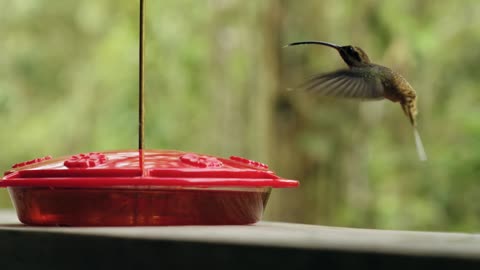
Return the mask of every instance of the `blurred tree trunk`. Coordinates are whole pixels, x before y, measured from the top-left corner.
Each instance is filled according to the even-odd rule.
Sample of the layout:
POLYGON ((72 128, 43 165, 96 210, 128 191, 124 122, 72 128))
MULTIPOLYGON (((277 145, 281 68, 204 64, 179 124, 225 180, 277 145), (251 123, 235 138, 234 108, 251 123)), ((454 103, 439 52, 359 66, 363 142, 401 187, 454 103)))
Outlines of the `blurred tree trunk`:
POLYGON ((297 109, 292 106, 291 99, 288 95, 282 76, 282 53, 283 39, 281 35, 283 31, 282 27, 285 14, 285 1, 270 0, 263 1, 262 12, 259 23, 263 39, 259 61, 261 61, 259 76, 261 84, 258 89, 265 101, 262 107, 268 108, 265 115, 267 118, 260 125, 269 128, 265 142, 268 147, 268 159, 272 169, 279 175, 283 177, 302 180, 302 187, 298 189, 274 190, 271 197, 269 207, 266 212, 266 219, 290 221, 305 221, 308 215, 307 205, 315 207, 315 204, 309 203, 309 197, 305 195, 308 185, 304 179, 309 166, 299 148, 297 142, 301 132, 302 120, 297 109))

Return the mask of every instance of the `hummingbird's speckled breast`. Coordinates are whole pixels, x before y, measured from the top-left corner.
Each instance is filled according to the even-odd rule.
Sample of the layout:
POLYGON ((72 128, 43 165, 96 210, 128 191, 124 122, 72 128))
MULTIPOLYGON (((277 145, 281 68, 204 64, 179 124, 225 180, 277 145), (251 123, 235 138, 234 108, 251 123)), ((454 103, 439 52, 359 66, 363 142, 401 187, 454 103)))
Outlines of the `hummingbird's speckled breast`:
POLYGON ((382 83, 384 87, 385 94, 385 98, 390 100, 393 102, 405 102, 407 99, 411 100, 416 98, 416 93, 407 80, 403 78, 400 74, 386 67, 377 65, 374 68, 381 79, 382 83))

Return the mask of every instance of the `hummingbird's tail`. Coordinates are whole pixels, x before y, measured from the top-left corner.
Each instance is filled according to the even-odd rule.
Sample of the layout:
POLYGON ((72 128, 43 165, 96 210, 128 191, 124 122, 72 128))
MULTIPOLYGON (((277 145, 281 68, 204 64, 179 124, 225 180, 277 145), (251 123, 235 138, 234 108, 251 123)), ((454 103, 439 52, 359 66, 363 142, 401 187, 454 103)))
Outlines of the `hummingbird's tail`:
POLYGON ((417 129, 416 119, 416 115, 417 111, 415 103, 413 99, 410 99, 406 102, 402 103, 402 108, 405 113, 409 118, 409 119, 414 131, 414 135, 416 147, 419 158, 422 162, 427 160, 427 156, 421 138, 417 129))
POLYGON ((426 161, 427 160, 427 156, 421 139, 418 131, 416 127, 414 127, 414 134, 417 151, 418 155, 419 155, 419 159, 422 161, 426 161))
POLYGON ((401 105, 404 112, 409 118, 410 122, 414 128, 415 126, 416 128, 416 121, 415 117, 417 112, 415 104, 413 101, 409 101, 407 102, 403 102, 401 105))

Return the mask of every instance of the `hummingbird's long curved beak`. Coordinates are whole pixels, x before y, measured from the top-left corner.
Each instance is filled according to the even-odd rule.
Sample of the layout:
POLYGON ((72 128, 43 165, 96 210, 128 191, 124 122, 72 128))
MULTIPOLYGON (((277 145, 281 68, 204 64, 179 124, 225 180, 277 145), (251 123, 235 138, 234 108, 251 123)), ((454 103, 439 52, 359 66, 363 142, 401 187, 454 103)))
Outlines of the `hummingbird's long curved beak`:
POLYGON ((306 45, 311 44, 322 45, 326 46, 339 50, 341 46, 336 45, 336 44, 320 41, 300 41, 302 42, 297 42, 291 43, 283 47, 287 47, 299 45, 306 45))

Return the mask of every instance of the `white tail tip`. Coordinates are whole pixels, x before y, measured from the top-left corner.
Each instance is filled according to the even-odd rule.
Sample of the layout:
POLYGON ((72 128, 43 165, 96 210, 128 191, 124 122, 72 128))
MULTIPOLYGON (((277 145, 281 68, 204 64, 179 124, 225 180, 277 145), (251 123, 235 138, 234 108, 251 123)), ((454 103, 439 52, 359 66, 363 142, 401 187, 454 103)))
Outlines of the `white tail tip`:
POLYGON ((414 130, 414 134, 416 146, 419 157, 421 161, 425 161, 427 160, 427 156, 421 139, 418 131, 415 127, 414 130))

